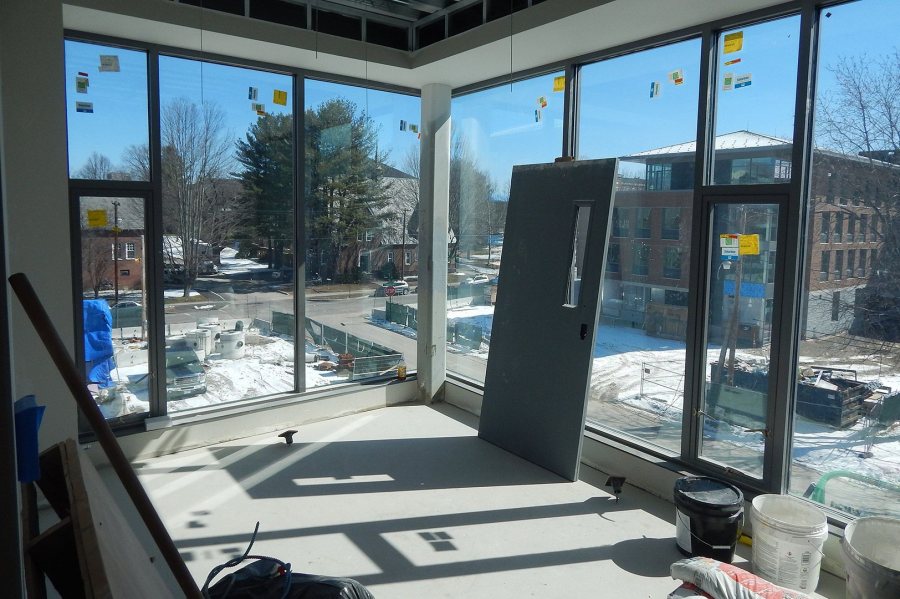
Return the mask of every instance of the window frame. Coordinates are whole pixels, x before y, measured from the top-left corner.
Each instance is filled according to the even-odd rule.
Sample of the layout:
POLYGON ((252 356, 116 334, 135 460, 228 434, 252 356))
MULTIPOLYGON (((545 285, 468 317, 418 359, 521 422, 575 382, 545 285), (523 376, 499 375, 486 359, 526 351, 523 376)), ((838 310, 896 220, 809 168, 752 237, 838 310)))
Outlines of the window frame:
MULTIPOLYGON (((79 223, 71 206, 72 198, 81 195, 116 197, 146 196, 146 227, 145 250, 149 256, 162 256, 162 213, 156 198, 162 198, 161 163, 158 149, 161 145, 159 85, 159 62, 161 55, 291 76, 294 149, 294 247, 306 248, 304 232, 304 168, 303 149, 305 145, 303 120, 304 110, 304 84, 306 80, 320 80, 421 97, 421 90, 398 85, 380 83, 361 78, 321 73, 313 70, 166 45, 139 41, 65 28, 62 36, 67 40, 145 52, 147 56, 147 78, 150 173, 150 181, 130 181, 69 179, 70 215, 70 229, 79 223)), ((142 431, 137 425, 147 419, 166 415, 166 376, 154 376, 150 394, 150 410, 142 414, 108 421, 116 434, 129 434, 142 431)), ((155 349, 148 358, 151 373, 158 372, 165 363, 165 332, 164 307, 161 301, 148 305, 148 338, 155 349)), ((304 338, 305 300, 305 264, 300 264, 294 283, 295 340, 304 338)), ((315 389, 305 390, 305 369, 295 367, 303 364, 305 351, 302 343, 294 343, 294 390, 280 394, 276 397, 294 397, 303 402, 315 389)), ((146 269, 148 297, 163 289, 163 261, 155 258, 152 264, 148 258, 146 269)), ((73 281, 80 281, 80 249, 73 244, 80 238, 75 234, 70 238, 73 281)), ((79 345, 83 329, 80 312, 75 312, 75 347, 79 345)), ((79 437, 83 440, 94 439, 83 421, 79 427, 79 437)), ((256 398, 222 404, 221 409, 225 410, 242 403, 252 405, 256 398)), ((72 296, 80 301, 80 289, 73 285, 72 296)), ((367 241, 374 239, 375 232, 366 230, 367 241)), ((361 381, 342 384, 355 387, 361 385, 361 381)), ((194 410, 184 410, 177 413, 189 416, 194 410)))

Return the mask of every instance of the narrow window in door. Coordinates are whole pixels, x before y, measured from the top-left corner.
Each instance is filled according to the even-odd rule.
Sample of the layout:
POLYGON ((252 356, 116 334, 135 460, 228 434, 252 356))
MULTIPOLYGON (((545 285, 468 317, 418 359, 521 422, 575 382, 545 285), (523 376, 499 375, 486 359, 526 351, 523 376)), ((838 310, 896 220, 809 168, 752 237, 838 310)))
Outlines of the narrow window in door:
POLYGON ((576 206, 574 214, 571 248, 564 306, 573 308, 578 306, 580 302, 581 284, 584 266, 584 259, 590 216, 590 206, 576 206))

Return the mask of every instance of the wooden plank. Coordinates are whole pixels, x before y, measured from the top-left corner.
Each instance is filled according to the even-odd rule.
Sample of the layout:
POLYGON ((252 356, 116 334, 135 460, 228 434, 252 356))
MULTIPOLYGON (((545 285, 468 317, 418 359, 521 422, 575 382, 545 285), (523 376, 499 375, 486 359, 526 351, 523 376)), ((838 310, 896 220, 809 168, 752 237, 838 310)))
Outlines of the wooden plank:
POLYGON ((36 483, 51 506, 61 519, 69 514, 69 495, 62 465, 62 442, 42 452, 39 458, 41 471, 41 477, 36 483))
POLYGON ((52 526, 33 540, 26 548, 29 555, 40 571, 44 573, 61 596, 76 599, 85 597, 85 590, 81 573, 76 555, 76 540, 71 518, 67 517, 52 526))
POLYGON ((98 531, 92 512, 84 479, 78 448, 72 439, 67 439, 61 447, 62 465, 69 493, 70 505, 70 514, 75 535, 75 541, 77 552, 77 559, 83 578, 85 597, 102 598, 112 597, 105 566, 97 537, 98 531))
POLYGON ((85 452, 79 452, 81 474, 89 503, 99 562, 104 566, 106 589, 112 597, 151 598, 174 596, 176 592, 168 587, 162 573, 168 571, 164 560, 154 559, 139 540, 132 526, 125 518, 108 489, 85 452))
POLYGON ((30 597, 45 597, 44 574, 63 597, 102 599, 117 597, 140 598, 173 597, 173 592, 166 583, 153 558, 142 545, 85 452, 81 451, 72 439, 49 448, 41 454, 42 474, 40 485, 52 497, 51 504, 62 519, 42 533, 38 533, 36 493, 33 485, 23 485, 23 521, 27 542, 25 546, 27 572, 30 597))
POLYGON ((21 487, 22 503, 22 522, 24 555, 23 560, 23 566, 25 578, 25 589, 28 597, 32 599, 43 599, 47 596, 45 579, 40 568, 35 562, 27 549, 40 534, 39 525, 36 486, 32 483, 23 483, 21 487))

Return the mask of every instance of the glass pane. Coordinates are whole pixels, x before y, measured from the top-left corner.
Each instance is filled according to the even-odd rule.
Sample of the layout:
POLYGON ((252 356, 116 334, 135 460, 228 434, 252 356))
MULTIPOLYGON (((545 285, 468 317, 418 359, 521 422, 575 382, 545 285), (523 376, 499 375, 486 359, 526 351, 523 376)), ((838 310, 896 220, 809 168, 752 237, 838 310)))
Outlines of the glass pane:
POLYGON ((900 255, 898 240, 900 174, 897 133, 891 133, 900 105, 897 94, 885 83, 900 78, 900 67, 895 42, 900 16, 893 0, 868 0, 829 8, 820 18, 820 52, 816 104, 816 131, 809 199, 807 205, 806 270, 800 317, 790 491, 854 516, 881 515, 900 518, 900 447, 896 435, 900 414, 900 311, 897 274, 900 255))
POLYGON ((111 46, 67 40, 65 46, 69 174, 71 178, 110 180, 130 180, 149 181, 147 54, 142 51, 128 50, 111 46))
POLYGON ((680 451, 681 439, 689 270, 690 224, 693 200, 695 139, 699 88, 700 41, 691 40, 586 66, 581 70, 581 104, 579 130, 579 159, 619 156, 619 170, 605 275, 602 287, 600 326, 597 333, 587 417, 592 424, 607 427, 674 452, 680 451), (654 82, 652 98, 647 89, 648 82, 654 82))
POLYGON ((83 323, 82 344, 88 388, 107 419, 149 411, 148 355, 150 350, 147 322, 145 231, 144 198, 80 197, 79 202, 81 272, 83 323))
POLYGON ((284 75, 171 57, 160 57, 160 83, 163 186, 163 248, 166 325, 166 370, 168 411, 294 391, 294 290, 292 278, 294 228, 292 78, 284 75))
POLYGON ((706 382, 702 413, 701 456, 756 477, 762 476, 768 393, 768 375, 771 352, 773 284, 770 274, 775 270, 778 205, 769 204, 719 205, 713 208, 707 324, 706 355, 706 382))
POLYGON ((580 305, 581 295, 581 281, 584 275, 584 268, 585 246, 587 238, 591 210, 590 206, 576 206, 573 224, 571 252, 571 259, 566 288, 566 297, 564 305, 574 307, 580 305))
POLYGON ((718 71, 713 183, 718 184, 759 184, 788 182, 791 176, 791 150, 794 118, 800 16, 793 16, 748 27, 721 32, 718 44, 718 71))
POLYGON ((415 370, 417 325, 419 128, 420 101, 418 97, 311 80, 305 82, 306 172, 306 330, 307 388, 335 383, 396 374, 399 364, 415 370))
POLYGON ((562 150, 563 90, 560 84, 564 73, 558 72, 452 99, 453 132, 450 169, 450 240, 448 274, 448 290, 447 371, 480 383, 484 381, 489 350, 494 299, 496 295, 510 182, 514 165, 552 162, 562 150))

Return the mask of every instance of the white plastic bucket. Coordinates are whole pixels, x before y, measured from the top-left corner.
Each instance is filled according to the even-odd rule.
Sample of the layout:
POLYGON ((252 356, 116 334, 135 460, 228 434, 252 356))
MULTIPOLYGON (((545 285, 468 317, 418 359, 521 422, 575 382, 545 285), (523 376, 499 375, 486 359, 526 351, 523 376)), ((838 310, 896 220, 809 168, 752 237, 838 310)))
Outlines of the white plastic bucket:
POLYGON ((824 512, 807 502, 787 495, 765 494, 753 499, 750 512, 753 536, 752 549, 752 565, 754 573, 771 582, 792 589, 810 593, 816 589, 819 578, 823 546, 828 534, 827 518, 824 512))
POLYGON ((225 359, 237 359, 243 357, 245 349, 244 335, 244 331, 222 332, 220 337, 221 349, 221 357, 225 359))
POLYGON ((211 353, 213 348, 211 331, 208 329, 196 329, 185 332, 185 336, 188 342, 194 350, 205 353, 204 355, 211 353))
POLYGON ((900 520, 886 517, 866 517, 855 520, 846 526, 842 543, 843 560, 847 572, 846 595, 847 599, 895 599, 900 596, 900 552, 897 547, 900 542, 900 520))
POLYGON ((220 344, 220 339, 222 328, 220 324, 214 323, 206 323, 198 325, 198 330, 208 330, 210 334, 209 347, 207 354, 209 354, 221 351, 220 344))

